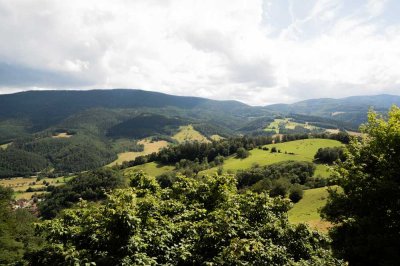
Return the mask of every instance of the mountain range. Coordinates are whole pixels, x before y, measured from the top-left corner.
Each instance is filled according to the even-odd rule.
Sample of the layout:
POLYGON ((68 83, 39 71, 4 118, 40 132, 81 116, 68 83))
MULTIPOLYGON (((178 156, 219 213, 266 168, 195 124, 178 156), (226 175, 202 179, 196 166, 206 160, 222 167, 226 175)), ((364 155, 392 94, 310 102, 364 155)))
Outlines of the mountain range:
POLYGON ((357 96, 338 99, 325 98, 307 100, 290 104, 277 104, 265 106, 250 106, 237 101, 219 101, 196 97, 175 96, 161 93, 139 90, 116 89, 112 90, 66 91, 30 91, 5 95, 0 95, 0 142, 6 142, 18 137, 46 130, 86 130, 97 135, 108 136, 121 136, 116 131, 126 128, 138 128, 147 119, 141 119, 137 117, 146 113, 149 120, 149 115, 158 115, 157 118, 152 117, 153 125, 157 127, 156 121, 160 122, 160 127, 166 127, 170 121, 172 127, 184 124, 201 124, 220 132, 207 132, 211 134, 245 134, 257 130, 261 130, 277 116, 292 117, 303 116, 301 120, 314 120, 337 123, 337 127, 345 127, 355 129, 362 123, 366 121, 366 114, 370 108, 380 112, 385 112, 393 104, 400 105, 400 96, 391 95, 357 96))

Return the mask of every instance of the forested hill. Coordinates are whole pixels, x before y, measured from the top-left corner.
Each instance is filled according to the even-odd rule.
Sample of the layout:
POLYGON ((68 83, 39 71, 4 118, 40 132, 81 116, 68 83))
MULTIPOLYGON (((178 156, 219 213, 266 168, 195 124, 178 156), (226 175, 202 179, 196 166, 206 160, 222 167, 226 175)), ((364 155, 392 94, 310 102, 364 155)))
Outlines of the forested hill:
POLYGON ((393 105, 400 106, 400 96, 384 94, 380 95, 368 96, 355 96, 337 99, 330 98, 312 99, 298 102, 291 104, 277 104, 266 106, 267 109, 285 114, 293 113, 325 117, 356 124, 362 123, 366 121, 366 115, 369 109, 372 108, 376 111, 381 112, 386 112, 393 105))
POLYGON ((91 108, 163 108, 170 107, 188 110, 198 110, 213 111, 234 114, 240 114, 244 109, 251 110, 251 107, 236 101, 219 101, 196 97, 188 97, 168 95, 161 93, 138 90, 118 89, 112 90, 71 91, 31 91, 5 95, 0 95, 0 119, 25 118, 34 124, 32 125, 40 130, 59 122, 72 115, 91 108))

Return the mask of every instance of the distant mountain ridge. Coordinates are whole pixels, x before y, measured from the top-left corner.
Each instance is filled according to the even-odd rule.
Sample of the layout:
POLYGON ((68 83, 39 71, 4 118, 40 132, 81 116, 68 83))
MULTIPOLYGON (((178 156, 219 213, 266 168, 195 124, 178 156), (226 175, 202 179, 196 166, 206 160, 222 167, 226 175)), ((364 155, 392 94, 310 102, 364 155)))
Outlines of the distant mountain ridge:
POLYGON ((393 104, 399 106, 400 106, 400 96, 385 94, 380 95, 364 96, 352 96, 338 99, 330 98, 311 99, 298 102, 291 104, 276 104, 265 106, 266 109, 285 114, 295 113, 300 114, 327 117, 338 120, 358 124, 365 122, 367 113, 370 108, 372 108, 376 111, 381 112, 387 111, 393 104))
MULTIPOLYGON (((220 101, 197 97, 177 96, 156 92, 128 89, 114 89, 110 90, 91 90, 87 91, 71 90, 30 91, 4 95, 0 95, 0 142, 10 140, 44 130, 56 130, 60 129, 89 131, 98 136, 107 136, 114 135, 118 132, 126 131, 134 125, 139 126, 134 118, 144 113, 158 115, 160 125, 172 118, 200 125, 203 129, 218 128, 226 132, 235 132, 239 134, 246 134, 256 131, 260 132, 277 116, 293 117, 297 114, 310 116, 309 120, 303 117, 302 120, 309 121, 318 117, 329 119, 329 124, 334 124, 334 120, 347 123, 338 125, 339 128, 348 127, 357 128, 359 124, 365 122, 368 109, 372 106, 376 111, 385 112, 393 104, 400 105, 400 96, 391 95, 355 96, 338 99, 324 98, 306 100, 291 104, 277 104, 265 106, 250 106, 238 101, 220 101), (113 128, 113 132, 107 132, 113 128)), ((166 132, 163 128, 159 133, 166 132)))

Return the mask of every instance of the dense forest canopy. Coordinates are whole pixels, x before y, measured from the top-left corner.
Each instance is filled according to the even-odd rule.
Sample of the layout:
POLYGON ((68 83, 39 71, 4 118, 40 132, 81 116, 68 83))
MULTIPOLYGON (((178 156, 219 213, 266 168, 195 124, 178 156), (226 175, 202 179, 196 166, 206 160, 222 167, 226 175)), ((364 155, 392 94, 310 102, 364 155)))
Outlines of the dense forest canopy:
POLYGON ((141 173, 137 173, 131 177, 131 188, 119 189, 108 195, 107 200, 98 207, 82 201, 77 208, 65 211, 59 218, 38 225, 39 230, 49 243, 40 250, 28 255, 30 265, 62 265, 71 263, 105 265, 202 265, 206 264, 219 265, 320 265, 341 265, 340 261, 333 258, 328 248, 328 241, 324 236, 310 230, 304 225, 289 225, 286 213, 290 206, 288 201, 278 198, 273 199, 264 193, 257 194, 250 192, 238 194, 234 177, 229 175, 212 177, 208 176, 199 179, 187 178, 180 175, 171 188, 161 189, 156 180, 141 173))

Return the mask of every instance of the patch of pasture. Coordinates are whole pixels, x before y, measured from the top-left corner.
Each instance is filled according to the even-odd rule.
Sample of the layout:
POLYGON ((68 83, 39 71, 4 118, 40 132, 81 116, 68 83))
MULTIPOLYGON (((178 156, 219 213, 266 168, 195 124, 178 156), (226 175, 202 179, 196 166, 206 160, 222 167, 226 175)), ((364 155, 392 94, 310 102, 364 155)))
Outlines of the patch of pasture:
POLYGON ((128 168, 123 172, 127 175, 129 175, 129 173, 140 171, 140 170, 151 176, 158 176, 164 173, 172 171, 176 168, 175 167, 170 165, 165 165, 159 164, 155 162, 152 162, 136 166, 129 168, 128 168))
POLYGON ((3 149, 4 150, 8 148, 12 143, 12 142, 8 143, 2 144, 0 146, 0 149, 3 149))
POLYGON ((136 157, 150 154, 154 152, 158 152, 161 149, 168 146, 169 144, 168 142, 163 140, 161 141, 151 141, 147 139, 145 139, 140 141, 139 140, 138 144, 143 144, 144 146, 144 150, 140 152, 127 152, 119 153, 118 155, 118 159, 108 165, 108 166, 112 166, 116 165, 121 164, 126 161, 131 161, 135 159, 136 157))
POLYGON ((206 137, 196 130, 194 129, 192 125, 188 125, 186 126, 180 126, 179 131, 171 138, 173 138, 179 142, 181 143, 186 142, 196 141, 203 142, 211 142, 206 137))
MULTIPOLYGON (((272 144, 262 146, 270 150, 255 149, 251 150, 249 157, 243 159, 239 159, 234 155, 226 159, 223 165, 224 171, 235 171, 249 168, 256 164, 263 166, 283 161, 293 160, 294 161, 307 161, 312 162, 316 153, 319 148, 328 147, 333 147, 344 146, 339 141, 327 139, 305 139, 303 140, 299 140, 282 143, 272 144), (274 147, 281 152, 271 153, 272 147, 274 147)), ((329 168, 325 165, 317 165, 315 176, 325 177, 329 176, 329 168)), ((204 171, 201 173, 213 173, 219 168, 215 167, 204 171)))
POLYGON ((282 126, 283 127, 287 129, 295 129, 296 126, 300 126, 310 130, 314 130, 321 129, 321 128, 311 125, 307 122, 303 123, 294 122, 292 118, 287 118, 283 119, 276 119, 267 126, 264 130, 264 131, 271 132, 278 134, 280 133, 279 130, 282 126))
POLYGON ((57 134, 52 136, 52 138, 70 138, 74 135, 69 134, 66 132, 61 132, 63 133, 59 133, 57 134))
POLYGON ((288 213, 289 221, 294 224, 301 223, 306 223, 311 227, 319 230, 325 232, 331 227, 330 223, 322 220, 319 211, 326 203, 328 195, 327 186, 322 188, 318 188, 306 190, 305 189, 303 198, 297 203, 293 207, 288 213))
MULTIPOLYGON (((16 199, 22 199, 20 198, 29 199, 34 193, 25 191, 30 187, 34 189, 44 188, 46 187, 45 183, 54 186, 58 186, 63 184, 69 180, 74 177, 63 178, 65 177, 51 178, 44 178, 37 182, 37 177, 31 177, 27 178, 19 177, 15 177, 17 178, 0 179, 0 185, 9 188, 13 189, 15 193, 16 199)), ((46 191, 39 191, 35 192, 37 195, 44 193, 46 191)))
POLYGON ((225 139, 225 138, 219 135, 215 134, 216 135, 211 135, 210 138, 211 140, 218 141, 225 139))

